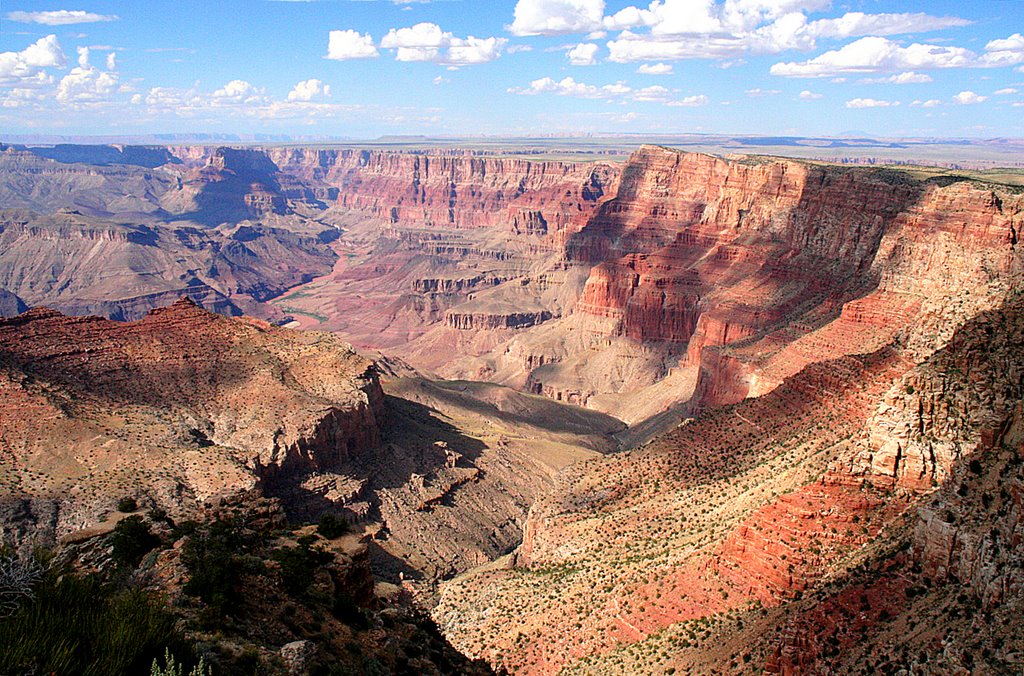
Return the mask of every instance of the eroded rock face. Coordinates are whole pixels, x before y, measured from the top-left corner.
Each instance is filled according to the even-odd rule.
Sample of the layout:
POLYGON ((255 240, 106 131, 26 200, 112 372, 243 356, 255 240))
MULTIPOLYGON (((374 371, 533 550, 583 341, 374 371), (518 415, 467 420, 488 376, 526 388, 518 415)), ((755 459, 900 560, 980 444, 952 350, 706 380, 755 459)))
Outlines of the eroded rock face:
POLYGON ((773 673, 838 673, 910 663, 944 672, 1013 663, 1023 646, 1014 618, 1024 605, 1020 541, 1022 442, 1021 427, 1024 306, 1017 281, 1003 279, 1013 290, 998 309, 981 313, 955 329, 945 346, 919 363, 915 341, 808 366, 765 395, 728 406, 710 408, 693 421, 639 449, 569 468, 553 491, 533 505, 512 570, 483 570, 446 584, 435 616, 460 648, 519 673, 648 673, 669 668, 692 674, 726 669, 739 658, 773 673))
POLYGON ((122 495, 143 494, 176 513, 222 492, 232 493, 293 474, 329 470, 358 455, 376 452, 384 400, 371 362, 355 354, 348 345, 331 335, 291 332, 254 320, 234 320, 213 315, 185 299, 127 325, 95 317, 68 317, 47 309, 36 309, 0 323, 0 381, 5 395, 0 403, 0 440, 5 466, 3 492, 8 500, 19 496, 53 500, 61 507, 58 535, 85 526, 97 511, 122 495))

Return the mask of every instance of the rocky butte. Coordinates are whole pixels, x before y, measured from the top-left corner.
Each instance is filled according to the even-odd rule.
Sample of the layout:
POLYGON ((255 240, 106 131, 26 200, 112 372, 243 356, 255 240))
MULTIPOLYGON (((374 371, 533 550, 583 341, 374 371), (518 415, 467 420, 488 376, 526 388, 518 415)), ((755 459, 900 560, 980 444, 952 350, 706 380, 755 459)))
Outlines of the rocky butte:
POLYGON ((1018 189, 955 174, 924 179, 889 168, 854 168, 766 157, 724 158, 644 145, 623 163, 546 161, 454 150, 398 151, 348 148, 6 148, 0 157, 0 315, 0 413, 5 539, 77 539, 93 531, 125 493, 184 518, 253 491, 297 525, 337 512, 358 528, 375 574, 415 592, 455 648, 513 673, 828 673, 1020 671, 1024 644, 1015 624, 1022 604, 1024 325, 1019 242, 1024 202, 1018 189))

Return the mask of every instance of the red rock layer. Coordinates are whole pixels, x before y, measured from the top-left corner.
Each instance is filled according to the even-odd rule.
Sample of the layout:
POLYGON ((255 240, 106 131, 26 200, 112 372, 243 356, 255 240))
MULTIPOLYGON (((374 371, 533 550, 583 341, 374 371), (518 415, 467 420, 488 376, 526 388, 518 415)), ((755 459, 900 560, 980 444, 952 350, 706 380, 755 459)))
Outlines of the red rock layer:
MULTIPOLYGON (((647 146, 636 152, 624 168, 616 195, 602 204, 584 228, 567 241, 566 258, 595 265, 573 312, 579 317, 600 317, 592 331, 686 352, 684 365, 701 366, 693 407, 735 402, 750 394, 761 394, 813 361, 874 350, 920 318, 922 297, 937 298, 973 289, 976 300, 988 297, 1002 279, 1021 267, 1013 246, 1024 216, 1024 200, 964 182, 946 186, 918 183, 892 173, 807 165, 792 161, 744 162, 647 146), (724 354, 714 352, 720 346, 731 346, 724 354)), ((985 306, 970 300, 961 320, 985 306)))
POLYGON ((255 320, 233 320, 209 313, 184 299, 137 322, 119 323, 96 317, 67 317, 46 309, 36 309, 12 319, 0 320, 0 360, 9 375, 5 387, 13 393, 5 398, 0 435, 9 454, 32 448, 60 454, 61 442, 47 433, 34 416, 26 416, 26 411, 49 406, 53 415, 70 420, 119 414, 143 424, 153 417, 192 427, 199 438, 230 449, 259 476, 270 478, 281 472, 330 468, 355 455, 371 452, 379 442, 378 422, 383 412, 383 396, 370 362, 355 355, 347 345, 330 336, 289 332, 255 320), (69 396, 70 406, 55 404, 69 396))
POLYGON ((370 214, 384 221, 408 227, 473 228, 506 225, 512 234, 545 235, 564 230, 582 222, 615 180, 618 171, 610 165, 539 161, 475 156, 469 153, 405 153, 364 150, 322 150, 290 148, 266 150, 267 156, 284 172, 313 184, 324 184, 338 189, 337 205, 370 214))

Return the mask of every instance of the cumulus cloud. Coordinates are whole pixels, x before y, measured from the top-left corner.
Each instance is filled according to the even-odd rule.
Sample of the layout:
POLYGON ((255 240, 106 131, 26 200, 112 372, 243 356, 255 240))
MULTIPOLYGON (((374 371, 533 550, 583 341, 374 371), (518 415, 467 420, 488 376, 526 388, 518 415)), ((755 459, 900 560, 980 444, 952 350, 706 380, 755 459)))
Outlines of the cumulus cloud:
POLYGON ((809 90, 802 90, 798 96, 799 99, 807 101, 810 100, 817 100, 823 98, 823 94, 813 92, 809 90))
POLYGON ((318 79, 309 79, 297 83, 287 96, 287 101, 302 101, 307 102, 326 99, 330 97, 331 93, 330 86, 324 84, 318 79))
POLYGON ((856 109, 884 107, 892 107, 899 106, 901 102, 895 101, 879 100, 871 98, 856 98, 846 102, 844 107, 856 109))
POLYGON ((536 35, 550 35, 572 33, 587 33, 601 29, 605 6, 604 0, 519 0, 514 9, 514 21, 507 29, 512 33, 519 36, 536 35))
POLYGON ((461 66, 487 63, 498 58, 507 42, 506 38, 477 38, 473 36, 460 38, 442 30, 437 24, 423 22, 410 27, 392 29, 381 39, 381 47, 396 50, 395 57, 397 61, 415 62, 432 62, 452 66, 461 66))
POLYGON ((849 12, 838 18, 818 20, 808 23, 808 32, 817 37, 845 38, 863 36, 883 36, 925 32, 969 25, 970 21, 957 17, 938 17, 920 13, 897 13, 867 14, 859 12, 849 12))
POLYGON ((0 52, 0 85, 9 85, 28 82, 46 81, 48 77, 42 70, 51 67, 62 68, 66 66, 67 60, 56 36, 52 34, 39 39, 34 43, 23 50, 18 52, 0 52))
POLYGON ((708 96, 701 94, 684 97, 685 98, 668 102, 667 105, 673 107, 698 107, 706 105, 709 101, 708 96))
POLYGON ((861 81, 866 84, 899 84, 897 85, 928 83, 933 82, 933 78, 926 74, 909 71, 882 78, 872 78, 861 81))
POLYGON ((670 97, 671 93, 668 88, 658 85, 654 85, 648 87, 642 88, 636 91, 633 95, 633 100, 638 101, 664 101, 670 97))
POLYGON ((780 90, 756 88, 752 89, 749 89, 744 92, 747 97, 754 98, 761 98, 769 96, 773 96, 781 93, 780 90))
POLYGON ((268 101, 264 89, 256 87, 247 81, 237 79, 229 82, 221 88, 214 91, 211 96, 215 105, 230 105, 245 104, 250 105, 266 103, 268 101))
POLYGON ((1000 89, 994 92, 995 95, 1009 95, 1018 94, 1018 89, 1011 87, 1000 89))
POLYGON ((55 10, 51 11, 37 11, 33 12, 23 11, 16 11, 6 14, 8 20, 23 23, 34 23, 51 26, 114 21, 118 19, 118 15, 104 15, 78 10, 55 10))
POLYGON ((524 95, 552 94, 579 98, 645 102, 662 102, 667 103, 671 96, 671 89, 658 85, 636 89, 621 81, 601 86, 579 82, 570 76, 559 80, 547 77, 532 81, 529 87, 522 88, 518 87, 510 88, 509 93, 524 95))
POLYGON ((571 65, 580 66, 588 66, 597 64, 596 56, 599 49, 598 45, 591 43, 582 43, 578 44, 567 52, 567 57, 571 65))
MULTIPOLYGON (((78 65, 59 81, 56 96, 57 101, 66 104, 79 105, 102 102, 108 99, 119 88, 119 76, 112 68, 103 72, 89 64, 90 52, 88 47, 78 47, 78 65)), ((112 61, 108 59, 107 66, 116 65, 116 60, 112 61)))
POLYGON ((829 0, 727 0, 720 4, 714 0, 655 0, 645 9, 629 6, 603 19, 606 29, 623 31, 608 45, 612 61, 625 62, 647 59, 728 59, 750 54, 771 54, 793 49, 812 50, 820 38, 841 38, 905 34, 966 25, 969 21, 956 17, 937 17, 922 13, 867 14, 859 12, 849 12, 837 18, 809 21, 806 13, 828 8, 829 0))
POLYGON ((883 37, 865 37, 846 45, 840 49, 827 52, 807 61, 774 64, 770 70, 771 74, 789 77, 827 77, 842 74, 905 70, 917 68, 947 68, 968 66, 976 60, 976 55, 968 49, 916 43, 904 47, 883 37))
POLYGON ((362 34, 354 30, 331 30, 329 34, 328 52, 324 58, 335 60, 347 60, 371 58, 376 58, 379 54, 370 33, 362 34))
POLYGON ((449 38, 449 46, 447 56, 439 62, 445 65, 455 66, 472 65, 486 63, 499 58, 508 39, 495 37, 483 38, 477 38, 470 36, 464 39, 453 37, 449 38))
POLYGON ((660 63, 654 64, 643 64, 637 69, 637 73, 649 75, 671 75, 673 72, 673 68, 672 64, 660 63))
POLYGON ((966 48, 917 43, 904 47, 897 43, 882 37, 865 37, 848 44, 840 49, 827 52, 807 61, 774 64, 770 70, 771 74, 789 77, 829 77, 842 74, 907 71, 919 69, 968 68, 982 68, 1015 65, 1024 61, 1024 37, 1016 34, 1007 39, 990 41, 986 46, 986 52, 980 55, 966 48))
POLYGON ((937 99, 930 99, 928 100, 915 100, 909 104, 912 107, 916 107, 931 108, 939 106, 942 102, 937 99))
POLYGON ((968 91, 963 91, 957 94, 952 97, 953 102, 960 105, 969 105, 978 104, 984 102, 989 97, 980 95, 972 91, 966 90, 968 91))

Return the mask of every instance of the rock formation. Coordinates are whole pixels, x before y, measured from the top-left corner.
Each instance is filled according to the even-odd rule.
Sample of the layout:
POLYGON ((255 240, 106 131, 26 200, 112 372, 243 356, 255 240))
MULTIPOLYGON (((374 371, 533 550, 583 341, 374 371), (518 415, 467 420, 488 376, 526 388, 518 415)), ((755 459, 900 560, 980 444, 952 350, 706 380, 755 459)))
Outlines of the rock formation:
POLYGON ((3 451, 5 500, 46 499, 59 506, 55 535, 65 535, 92 522, 120 496, 143 493, 165 508, 180 513, 221 492, 232 493, 285 476, 336 467, 350 458, 377 450, 384 399, 371 363, 332 335, 288 332, 254 320, 232 320, 209 313, 182 299, 166 309, 154 311, 138 322, 123 324, 94 317, 70 318, 41 307, 0 323, 0 358, 3 388, 0 445, 3 451))
POLYGON ((917 363, 915 341, 808 366, 766 395, 706 411, 691 422, 637 450, 569 468, 553 491, 532 507, 522 543, 505 570, 486 568, 446 584, 435 616, 458 647, 518 673, 648 672, 671 668, 688 673, 710 673, 746 665, 789 674, 930 665, 941 672, 1016 665, 1023 645, 1011 619, 1021 606, 1019 528, 1020 413, 1024 400, 1023 296, 1015 290, 996 309, 982 312, 956 329, 942 348, 917 363))
POLYGON ((623 425, 600 413, 575 409, 498 386, 435 383, 421 379, 396 380, 382 392, 374 364, 333 335, 278 328, 258 320, 220 317, 184 299, 126 324, 95 317, 69 317, 41 307, 0 322, 0 511, 5 541, 51 540, 97 526, 120 497, 129 496, 183 518, 221 497, 253 489, 281 499, 294 521, 317 521, 326 510, 345 516, 354 526, 374 535, 371 547, 377 573, 397 582, 400 574, 429 590, 433 582, 505 554, 520 542, 527 509, 566 464, 617 449, 613 436, 623 425))

